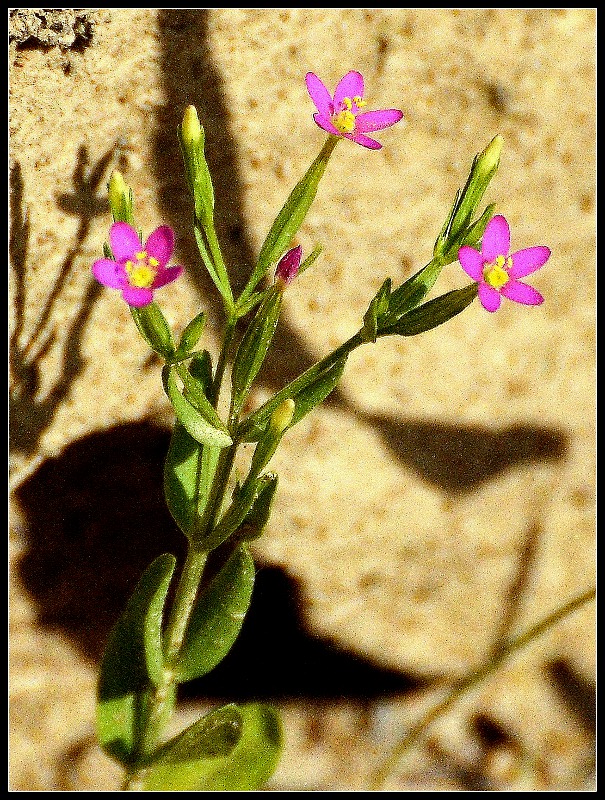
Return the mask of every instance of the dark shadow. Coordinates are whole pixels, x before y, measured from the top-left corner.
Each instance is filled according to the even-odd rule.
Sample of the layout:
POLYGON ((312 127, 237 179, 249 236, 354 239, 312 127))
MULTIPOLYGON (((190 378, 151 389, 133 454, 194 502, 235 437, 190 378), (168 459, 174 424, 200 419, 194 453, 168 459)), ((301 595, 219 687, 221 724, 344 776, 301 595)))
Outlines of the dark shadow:
MULTIPOLYGON (((182 561, 185 541, 166 508, 162 490, 162 469, 170 433, 146 421, 95 433, 69 445, 58 458, 47 461, 15 491, 23 513, 27 550, 19 565, 19 577, 36 604, 38 624, 67 636, 90 661, 99 661, 110 628, 119 617, 142 572, 155 557, 164 552, 172 552, 182 561)), ((238 641, 226 659, 213 672, 187 689, 189 695, 226 698, 329 697, 365 698, 404 692, 416 684, 405 675, 382 669, 311 634, 305 627, 298 586, 281 568, 259 568, 251 608, 238 641)))
POLYGON ((561 698, 569 711, 586 732, 594 736, 596 735, 596 687, 593 682, 588 680, 582 675, 567 661, 562 659, 552 661, 546 665, 546 673, 561 698))
POLYGON ((80 219, 74 245, 64 258, 53 287, 40 311, 35 329, 24 342, 24 321, 26 301, 26 269, 30 230, 28 215, 24 202, 24 187, 20 164, 16 161, 11 168, 10 181, 11 228, 9 246, 14 288, 13 297, 15 316, 9 343, 9 357, 11 376, 9 399, 9 444, 11 452, 29 455, 35 453, 41 436, 50 424, 59 405, 65 399, 84 367, 81 351, 82 337, 96 299, 100 296, 101 287, 91 278, 77 313, 69 322, 60 371, 50 391, 43 397, 39 396, 41 361, 56 340, 56 329, 52 324, 52 314, 95 217, 108 213, 107 201, 97 194, 115 153, 111 149, 90 169, 87 149, 81 146, 73 175, 73 192, 57 196, 57 203, 64 212, 80 219))
POLYGON ((498 430, 482 426, 464 425, 452 425, 431 421, 399 420, 381 415, 357 414, 357 417, 380 432, 382 439, 399 461, 431 484, 448 493, 466 492, 499 475, 522 464, 557 460, 563 458, 567 450, 567 437, 563 432, 551 428, 520 424, 498 430))

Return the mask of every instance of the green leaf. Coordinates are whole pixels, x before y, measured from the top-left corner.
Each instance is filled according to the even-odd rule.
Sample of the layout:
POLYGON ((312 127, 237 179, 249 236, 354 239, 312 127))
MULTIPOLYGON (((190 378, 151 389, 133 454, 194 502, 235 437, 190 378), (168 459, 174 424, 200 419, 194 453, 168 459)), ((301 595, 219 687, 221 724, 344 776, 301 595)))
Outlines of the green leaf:
POLYGON ((244 724, 242 715, 235 705, 229 705, 207 714, 170 741, 156 754, 144 773, 143 786, 144 791, 194 791, 203 789, 207 773, 224 763, 226 758, 232 753, 241 737, 244 724))
POLYGON ((206 320, 206 314, 201 312, 188 323, 181 336, 178 347, 175 354, 175 358, 184 358, 196 347, 204 331, 206 320))
POLYGON ((259 479, 257 495, 249 511, 246 515, 238 531, 238 539, 247 541, 259 538, 262 534, 270 517, 274 498, 277 489, 278 481, 278 476, 274 473, 268 473, 259 479))
POLYGON ((231 705, 210 714, 191 727, 199 726, 200 731, 189 729, 165 746, 148 769, 143 780, 143 788, 147 791, 254 791, 260 789, 272 775, 277 765, 282 746, 281 723, 275 710, 265 705, 253 703, 240 706, 231 705), (230 751, 226 753, 236 736, 238 732, 239 737, 230 751), (205 731, 206 726, 211 727, 209 732, 205 731), (184 742, 178 741, 184 736, 184 742))
POLYGON ((435 258, 428 264, 391 293, 388 305, 388 311, 381 327, 387 327, 419 304, 434 285, 442 270, 445 263, 442 259, 435 258))
POLYGON ((155 302, 140 308, 130 306, 131 314, 141 335, 152 349, 164 358, 168 360, 174 356, 175 351, 174 344, 170 327, 161 310, 155 302))
POLYGON ((181 393, 177 387, 174 367, 164 367, 162 374, 164 389, 174 409, 177 419, 194 439, 200 443, 220 448, 226 447, 232 444, 232 439, 224 428, 219 428, 210 422, 181 393))
POLYGON ((246 613, 250 604, 255 574, 254 562, 246 546, 242 544, 233 553, 208 586, 206 586, 196 601, 185 637, 179 660, 175 668, 176 679, 181 683, 201 677, 209 672, 227 655, 240 631, 246 613))
POLYGON ((406 336, 411 336, 419 334, 439 326, 464 310, 477 297, 477 284, 473 283, 461 289, 453 290, 430 301, 414 309, 403 316, 393 325, 389 328, 384 330, 380 335, 387 335, 396 334, 406 336))
POLYGON ((232 384, 232 400, 234 413, 238 413, 241 408, 247 394, 263 363, 274 335, 278 321, 282 304, 283 294, 276 288, 265 296, 255 316, 249 325, 240 343, 234 359, 231 376, 232 384))
POLYGON ((166 502, 169 510, 176 523, 186 536, 190 537, 198 512, 197 493, 201 470, 203 446, 192 437, 178 421, 173 430, 164 468, 164 490, 166 502))
POLYGON ((316 195, 319 183, 325 171, 327 164, 336 144, 340 140, 336 137, 329 137, 320 153, 291 193, 275 220, 262 246, 257 264, 240 298, 242 302, 251 294, 270 266, 278 261, 288 248, 303 222, 308 211, 316 195))
POLYGON ((183 396, 202 416, 210 425, 228 435, 228 431, 217 412, 206 396, 205 377, 203 383, 195 378, 192 374, 190 369, 184 368, 184 365, 178 365, 177 371, 183 383, 183 396))
POLYGON ((160 681, 163 669, 162 636, 162 618, 166 597, 177 559, 172 554, 164 554, 156 559, 145 571, 128 603, 122 616, 110 634, 101 666, 98 688, 97 719, 97 733, 101 747, 112 757, 127 765, 136 757, 138 729, 141 718, 145 713, 145 694, 151 684, 157 685, 160 681))
POLYGON ((371 302, 364 316, 364 324, 361 330, 361 335, 365 342, 376 342, 379 325, 379 318, 389 309, 389 300, 391 293, 391 279, 387 278, 384 282, 371 302))

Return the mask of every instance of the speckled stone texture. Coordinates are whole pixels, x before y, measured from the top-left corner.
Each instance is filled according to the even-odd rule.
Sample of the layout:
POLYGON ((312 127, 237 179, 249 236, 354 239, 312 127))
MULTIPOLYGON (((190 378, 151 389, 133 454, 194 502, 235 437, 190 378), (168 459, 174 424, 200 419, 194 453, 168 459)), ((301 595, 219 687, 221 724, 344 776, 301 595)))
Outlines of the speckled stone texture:
MULTIPOLYGON (((176 263, 185 264, 188 276, 157 296, 177 332, 203 307, 211 317, 205 345, 215 351, 222 321, 216 293, 201 266, 189 224, 191 212, 175 132, 185 107, 193 102, 207 131, 207 154, 216 187, 218 231, 235 285, 241 288, 272 220, 325 139, 314 123, 303 75, 312 69, 332 88, 349 68, 363 72, 370 106, 402 108, 406 122, 376 135, 385 145, 378 153, 340 142, 297 240, 307 252, 319 241, 324 254, 288 289, 275 345, 253 399, 256 404, 357 331, 369 301, 387 275, 397 285, 429 260, 436 235, 474 156, 499 132, 505 140, 500 169, 486 197, 510 220, 513 250, 544 243, 553 250, 548 264, 530 280, 547 300, 535 309, 507 303, 493 316, 475 304, 445 327, 411 339, 388 338, 356 350, 332 399, 288 433, 273 462, 281 483, 269 530, 253 549, 259 567, 256 609, 236 659, 184 696, 177 726, 226 697, 261 696, 282 708, 287 745, 272 790, 364 790, 382 757, 445 686, 480 665, 497 646, 594 582, 595 506, 595 9, 96 9, 89 38, 59 41, 13 40, 10 53, 12 465, 11 544, 11 787, 17 791, 118 790, 120 772, 94 745, 95 670, 105 637, 142 569, 158 552, 183 549, 161 499, 161 472, 171 414, 159 380, 159 365, 140 340, 119 294, 94 285, 89 271, 107 236, 106 181, 118 166, 135 192, 138 223, 146 233, 165 222, 177 230, 176 263)), ((589 788, 593 754, 594 610, 590 603, 507 664, 435 725, 384 784, 392 790, 579 790, 589 788)), ((466 284, 464 272, 454 263, 439 278, 441 292, 466 284)))

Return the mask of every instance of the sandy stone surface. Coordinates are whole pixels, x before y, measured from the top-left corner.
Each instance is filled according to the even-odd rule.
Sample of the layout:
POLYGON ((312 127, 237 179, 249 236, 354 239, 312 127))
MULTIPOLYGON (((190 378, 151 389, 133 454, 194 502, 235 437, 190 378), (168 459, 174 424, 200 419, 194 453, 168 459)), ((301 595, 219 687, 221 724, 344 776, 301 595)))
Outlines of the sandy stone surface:
MULTIPOLYGON (((369 300, 387 275, 398 285, 430 259, 434 239, 475 155, 499 132, 505 140, 501 168, 486 197, 510 220, 514 249, 547 243, 553 256, 531 281, 547 300, 537 309, 507 303, 493 316, 476 304, 446 326, 412 339, 385 338, 354 352, 332 400, 289 432, 273 462, 281 483, 273 519, 254 551, 259 569, 253 624, 233 662, 183 697, 178 725, 225 698, 262 697, 282 708, 286 735, 284 757, 269 789, 366 790, 376 768, 413 721, 452 682, 483 663, 494 647, 594 583, 595 482, 595 13, 593 9, 109 9, 72 15, 78 36, 63 27, 30 36, 16 17, 10 58, 11 242, 11 788, 20 791, 119 789, 119 771, 93 744, 95 672, 105 637, 142 569, 158 552, 183 549, 161 499, 161 472, 171 414, 159 380, 159 365, 143 344, 119 295, 94 284, 89 271, 108 233, 106 183, 112 168, 119 168, 135 191, 138 222, 146 234, 162 222, 174 226, 187 277, 157 296, 177 332, 203 307, 211 317, 205 345, 215 351, 220 331, 220 305, 197 255, 175 129, 187 104, 195 104, 206 129, 208 159, 215 183, 219 234, 235 285, 242 287, 272 219, 325 140, 313 120, 303 75, 312 69, 332 88, 349 68, 362 71, 371 107, 401 107, 406 122, 377 135, 385 146, 375 153, 347 142, 339 144, 297 240, 307 251, 319 241, 325 249, 319 261, 288 290, 275 346, 253 400, 258 403, 358 330, 369 300)), ((507 664, 437 723, 391 775, 384 788, 396 790, 575 790, 589 788, 593 762, 594 610, 590 603, 507 664)), ((437 288, 442 292, 467 283, 455 263, 445 269, 437 288)))

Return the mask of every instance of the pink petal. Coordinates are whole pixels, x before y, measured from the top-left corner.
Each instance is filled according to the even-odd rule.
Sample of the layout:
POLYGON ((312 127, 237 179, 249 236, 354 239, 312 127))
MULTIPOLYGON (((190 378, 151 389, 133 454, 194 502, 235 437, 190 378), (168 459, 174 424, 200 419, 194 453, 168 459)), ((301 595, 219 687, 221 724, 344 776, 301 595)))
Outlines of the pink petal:
POLYGON ((145 250, 148 255, 157 259, 161 267, 164 267, 169 261, 174 249, 174 231, 168 226, 164 225, 157 228, 150 234, 145 245, 145 250))
POLYGON ((183 273, 184 269, 182 266, 173 266, 160 270, 157 274, 151 288, 156 289, 174 281, 183 273))
POLYGON ((141 251, 142 247, 139 237, 135 230, 129 224, 120 221, 112 224, 109 235, 110 244, 113 256, 118 261, 129 259, 137 252, 141 251))
POLYGON ((475 281, 481 281, 483 278, 483 272, 484 260, 483 255, 473 248, 469 246, 462 246, 459 250, 458 255, 458 259, 464 271, 475 281))
POLYGON ((322 129, 330 134, 338 136, 342 136, 342 133, 334 126, 329 117, 326 117, 321 114, 317 113, 313 115, 314 122, 322 129))
POLYGON ((403 117, 403 113, 395 109, 390 109, 386 110, 378 110, 358 114, 356 118, 356 132, 365 133, 384 129, 393 125, 400 121, 403 117))
POLYGON ((97 281, 106 286, 111 288, 120 289, 129 284, 123 267, 115 261, 108 259, 100 259, 95 262, 92 267, 92 272, 97 281))
POLYGON ((373 150, 377 150, 382 148, 382 144, 375 140, 358 132, 353 134, 345 134, 346 138, 348 138, 360 145, 373 150))
POLYGON ((479 284, 478 291, 479 300, 485 309, 490 312, 494 312, 499 309, 501 302, 501 295, 497 290, 483 282, 479 284))
POLYGON ((153 291, 148 288, 142 288, 127 286, 122 291, 122 296, 126 303, 135 307, 142 307, 150 304, 153 300, 153 291))
POLYGON ((482 255, 486 261, 491 262, 499 255, 507 256, 510 248, 510 231, 509 226, 505 218, 500 215, 495 215, 487 225, 482 240, 482 255))
POLYGON ((321 80, 313 72, 308 72, 305 79, 309 94, 318 111, 322 114, 330 117, 334 112, 334 108, 331 96, 328 90, 321 80))
POLYGON ((355 96, 363 97, 364 89, 364 81, 362 75, 358 72, 354 71, 350 71, 342 78, 336 88, 334 95, 334 106, 336 111, 340 110, 339 107, 346 96, 352 100, 355 96))
POLYGON ((510 300, 526 305, 539 305, 544 302, 543 296, 531 286, 515 280, 511 280, 500 290, 501 294, 510 300))
POLYGON ((532 273, 544 265, 550 256, 551 252, 548 247, 540 246, 528 248, 518 251, 511 256, 513 265, 508 274, 513 278, 520 278, 532 273))

